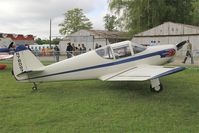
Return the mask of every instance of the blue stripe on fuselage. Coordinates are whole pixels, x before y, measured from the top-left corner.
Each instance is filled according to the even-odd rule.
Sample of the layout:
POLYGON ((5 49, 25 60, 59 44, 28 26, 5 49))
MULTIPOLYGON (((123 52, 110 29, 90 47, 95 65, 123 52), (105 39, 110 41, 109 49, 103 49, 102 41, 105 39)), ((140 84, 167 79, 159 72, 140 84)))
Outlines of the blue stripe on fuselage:
POLYGON ((75 72, 81 71, 88 70, 96 69, 105 67, 117 65, 125 63, 139 60, 155 56, 160 55, 161 57, 162 53, 165 53, 165 50, 163 50, 161 51, 156 52, 143 55, 135 57, 133 57, 126 59, 114 62, 104 64, 93 66, 83 68, 71 70, 57 73, 50 74, 36 77, 28 78, 31 79, 42 78, 44 77, 53 76, 61 74, 65 74, 75 72))
POLYGON ((7 48, 0 48, 0 52, 9 52, 9 49, 7 48))

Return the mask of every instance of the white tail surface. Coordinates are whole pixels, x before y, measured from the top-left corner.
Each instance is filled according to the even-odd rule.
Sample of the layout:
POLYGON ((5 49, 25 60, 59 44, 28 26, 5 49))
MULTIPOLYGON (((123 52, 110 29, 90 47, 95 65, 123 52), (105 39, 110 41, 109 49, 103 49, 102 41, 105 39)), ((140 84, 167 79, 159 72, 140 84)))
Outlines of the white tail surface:
POLYGON ((28 78, 28 74, 32 72, 39 72, 44 70, 44 66, 34 55, 31 51, 24 46, 22 45, 21 45, 16 48, 16 52, 14 53, 13 64, 13 73, 17 81, 18 80, 26 80, 27 82, 28 78))

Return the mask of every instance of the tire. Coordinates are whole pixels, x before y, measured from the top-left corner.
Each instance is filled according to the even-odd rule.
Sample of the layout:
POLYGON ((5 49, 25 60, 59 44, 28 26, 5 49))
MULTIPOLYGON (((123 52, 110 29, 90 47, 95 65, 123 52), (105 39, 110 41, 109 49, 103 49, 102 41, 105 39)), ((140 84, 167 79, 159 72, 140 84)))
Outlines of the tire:
POLYGON ((34 91, 38 90, 36 89, 38 88, 33 86, 32 89, 34 91))
POLYGON ((159 88, 155 87, 157 88, 151 86, 150 84, 150 88, 151 92, 158 93, 162 91, 163 91, 163 87, 161 83, 159 86, 159 88))

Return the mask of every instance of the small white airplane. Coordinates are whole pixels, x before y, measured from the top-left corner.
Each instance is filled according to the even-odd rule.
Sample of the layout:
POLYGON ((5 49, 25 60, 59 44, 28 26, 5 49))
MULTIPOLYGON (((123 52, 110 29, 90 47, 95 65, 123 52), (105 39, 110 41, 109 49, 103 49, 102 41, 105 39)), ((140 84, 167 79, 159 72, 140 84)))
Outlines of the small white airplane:
POLYGON ((12 42, 11 42, 8 47, 4 46, 0 46, 0 60, 4 60, 12 58, 13 56, 14 55, 10 54, 10 49, 12 48, 14 43, 12 42))
POLYGON ((177 67, 159 66, 161 65, 172 62, 176 54, 176 51, 180 49, 186 42, 186 40, 176 45, 162 45, 150 47, 145 47, 141 45, 133 43, 129 41, 122 42, 105 46, 100 48, 68 59, 46 66, 43 65, 25 46, 21 45, 17 47, 14 55, 13 64, 13 74, 17 81, 24 82, 31 82, 35 85, 31 88, 34 90, 37 90, 37 83, 50 81, 73 80, 95 79, 99 79, 103 81, 141 81, 150 80, 151 86, 150 84, 151 91, 156 92, 162 91, 163 87, 159 79, 161 77, 184 70, 184 67, 177 67))

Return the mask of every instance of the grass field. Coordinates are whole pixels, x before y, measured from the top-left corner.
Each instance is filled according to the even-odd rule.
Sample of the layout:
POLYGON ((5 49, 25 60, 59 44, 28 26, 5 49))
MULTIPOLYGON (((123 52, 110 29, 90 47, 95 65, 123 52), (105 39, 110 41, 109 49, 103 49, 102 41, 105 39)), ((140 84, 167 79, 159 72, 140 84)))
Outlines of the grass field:
POLYGON ((164 86, 164 91, 158 94, 151 93, 149 89, 149 82, 104 82, 96 80, 78 81, 71 81, 48 83, 40 84, 37 93, 31 90, 33 84, 25 83, 17 83, 11 75, 12 64, 7 61, 8 67, 5 71, 0 71, 0 133, 72 133, 105 133, 129 133, 133 132, 138 133, 195 133, 199 132, 199 69, 194 68, 169 76, 162 78, 161 80, 164 86))

